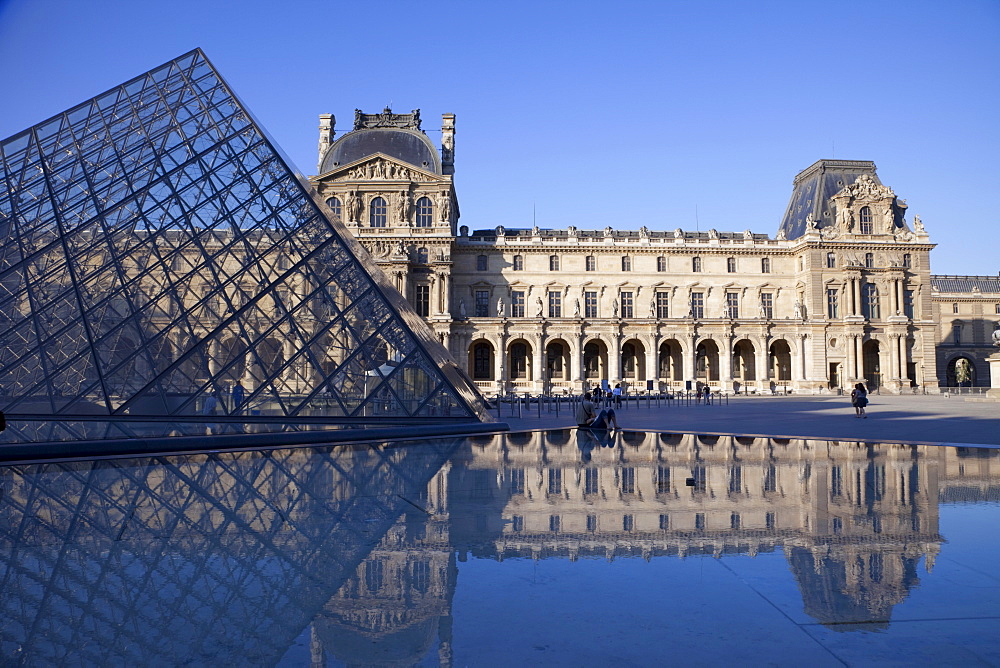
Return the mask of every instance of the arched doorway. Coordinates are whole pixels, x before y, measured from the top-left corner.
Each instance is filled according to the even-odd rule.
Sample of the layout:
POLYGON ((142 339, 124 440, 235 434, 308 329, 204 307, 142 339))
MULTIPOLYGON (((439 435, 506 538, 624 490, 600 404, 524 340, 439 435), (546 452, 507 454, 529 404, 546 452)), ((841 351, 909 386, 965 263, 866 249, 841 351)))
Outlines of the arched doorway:
POLYGON ((546 346, 546 356, 545 361, 546 377, 550 382, 557 386, 564 387, 568 387, 568 383, 571 379, 570 368, 570 359, 569 346, 564 340, 552 340, 546 346))
POLYGON ((661 343, 659 350, 658 363, 658 375, 661 380, 669 382, 674 381, 678 382, 683 380, 683 357, 681 344, 675 339, 668 339, 661 343))
POLYGON ((791 371, 792 367, 791 358, 791 350, 789 345, 784 339, 780 339, 773 342, 770 347, 769 354, 769 364, 771 371, 772 380, 786 384, 791 380, 791 371))
POLYGON ((220 353, 219 368, 223 371, 219 377, 222 382, 233 382, 243 377, 246 371, 246 345, 241 339, 234 337, 230 337, 222 342, 220 353))
POLYGON ((977 385, 976 378, 976 371, 974 363, 972 359, 964 355, 960 355, 948 361, 946 369, 946 382, 948 387, 969 387, 977 385))
POLYGON ((495 357, 495 351, 493 345, 488 341, 484 339, 480 339, 471 345, 469 351, 468 367, 470 374, 474 381, 490 381, 494 380, 495 357))
POLYGON ((748 339, 743 339, 734 344, 732 362, 733 366, 732 373, 734 381, 734 388, 738 389, 745 388, 747 384, 756 380, 756 355, 754 345, 748 339))
POLYGON ((878 340, 869 340, 864 342, 862 346, 863 366, 863 375, 869 392, 874 391, 880 387, 881 383, 880 358, 880 346, 878 340))
POLYGON ((621 378, 633 386, 638 383, 642 382, 646 379, 645 358, 645 348, 641 342, 633 339, 628 341, 622 346, 621 359, 621 378))
POLYGON ((697 346, 696 351, 696 378, 700 383, 718 382, 719 378, 719 350, 717 344, 711 339, 702 340, 697 346))
POLYGON ((608 356, 607 347, 602 340, 593 340, 585 344, 583 362, 584 366, 585 378, 592 385, 598 385, 602 379, 607 380, 608 356))

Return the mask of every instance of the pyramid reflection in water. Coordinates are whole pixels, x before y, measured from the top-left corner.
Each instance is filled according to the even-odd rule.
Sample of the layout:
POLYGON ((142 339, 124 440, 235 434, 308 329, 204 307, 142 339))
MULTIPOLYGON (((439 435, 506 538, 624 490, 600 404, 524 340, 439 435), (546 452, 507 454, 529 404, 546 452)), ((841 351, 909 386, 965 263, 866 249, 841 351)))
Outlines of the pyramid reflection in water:
POLYGON ((0 409, 18 414, 234 414, 483 418, 480 396, 426 327, 338 221, 332 221, 198 49, 2 142, 0 203, 0 409))

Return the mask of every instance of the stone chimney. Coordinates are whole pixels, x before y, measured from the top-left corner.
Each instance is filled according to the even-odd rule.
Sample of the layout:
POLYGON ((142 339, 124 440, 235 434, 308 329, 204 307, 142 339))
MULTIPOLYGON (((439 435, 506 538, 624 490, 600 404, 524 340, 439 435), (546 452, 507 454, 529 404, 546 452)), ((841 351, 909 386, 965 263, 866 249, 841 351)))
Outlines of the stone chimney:
POLYGON ((441 149, 442 163, 442 173, 446 175, 454 174, 454 147, 455 125, 455 114, 446 113, 442 115, 442 145, 441 149))
POLYGON ((335 116, 331 114, 320 114, 319 137, 319 143, 318 148, 319 154, 317 172, 321 171, 324 157, 327 150, 333 141, 334 136, 335 116))

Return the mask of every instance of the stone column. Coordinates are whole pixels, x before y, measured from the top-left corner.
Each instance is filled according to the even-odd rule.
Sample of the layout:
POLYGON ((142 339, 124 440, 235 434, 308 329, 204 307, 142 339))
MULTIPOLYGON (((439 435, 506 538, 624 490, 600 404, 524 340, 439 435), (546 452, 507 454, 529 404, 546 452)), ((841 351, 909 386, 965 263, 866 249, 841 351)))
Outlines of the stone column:
POLYGON ((907 338, 905 334, 901 334, 898 340, 899 364, 899 376, 904 385, 908 379, 907 374, 908 361, 907 356, 907 338))
POLYGON ((441 276, 443 296, 444 304, 442 310, 442 312, 450 316, 451 314, 450 306, 451 302, 450 297, 451 283, 450 274, 442 272, 440 275, 441 276))
POLYGON ((538 334, 534 339, 533 345, 537 347, 532 362, 532 380, 535 387, 538 391, 542 391, 545 379, 543 373, 546 366, 543 361, 546 355, 545 344, 545 334, 538 334))
POLYGON ((732 361, 733 357, 732 344, 732 337, 726 335, 722 340, 722 344, 720 347, 720 382, 725 390, 731 390, 733 377, 732 374, 732 361))
POLYGON ((574 384, 574 389, 579 386, 584 377, 583 368, 583 357, 584 335, 578 333, 576 344, 570 354, 571 358, 571 380, 574 384))
POLYGON ((659 371, 658 362, 659 334, 655 334, 650 337, 649 342, 650 346, 647 350, 646 359, 646 373, 645 380, 654 380, 654 390, 658 388, 659 371))
POLYGON ((863 377, 863 367, 864 363, 863 356, 863 335, 855 335, 855 378, 859 379, 863 377))
POLYGON ((770 378, 769 360, 769 347, 766 338, 763 341, 763 350, 756 350, 755 360, 756 372, 755 374, 759 389, 763 391, 766 387, 770 378))
POLYGON ((806 345, 806 341, 807 335, 803 333, 798 334, 799 342, 799 374, 799 380, 803 381, 807 380, 807 368, 806 345))
POLYGON ((697 378, 697 356, 696 352, 698 335, 692 333, 689 337, 690 341, 688 357, 686 365, 688 372, 687 378, 684 380, 690 380, 693 386, 697 378))
POLYGON ((506 362, 508 353, 506 348, 507 342, 507 336, 505 334, 500 337, 496 358, 496 371, 495 376, 498 386, 498 391, 502 393, 507 389, 507 366, 506 362))
POLYGON ((611 338, 612 340, 608 355, 609 357, 609 382, 613 386, 616 381, 620 380, 621 372, 621 333, 616 333, 611 338))

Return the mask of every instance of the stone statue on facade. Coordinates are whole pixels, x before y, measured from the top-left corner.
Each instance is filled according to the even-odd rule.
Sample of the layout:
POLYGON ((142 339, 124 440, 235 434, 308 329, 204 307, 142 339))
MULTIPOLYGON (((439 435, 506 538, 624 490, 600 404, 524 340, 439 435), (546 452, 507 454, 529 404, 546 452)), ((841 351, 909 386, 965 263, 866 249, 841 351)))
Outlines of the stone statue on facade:
POLYGON ((796 319, 802 319, 802 305, 800 301, 796 300, 793 306, 793 317, 796 319))
POLYGON ((709 239, 717 239, 719 238, 718 231, 713 228, 709 230, 708 235, 709 239))
POLYGON ((1000 347, 1000 323, 995 324, 995 329, 992 334, 992 343, 994 347, 1000 347))
POLYGON ((782 228, 781 230, 780 228, 778 232, 775 240, 782 241, 787 239, 786 234, 784 229, 782 228))
POLYGON ((640 238, 648 238, 649 236, 649 229, 645 226, 641 226, 639 230, 640 236, 640 238))
POLYGON ((450 222, 450 213, 451 199, 449 193, 442 193, 439 198, 440 221, 445 223, 450 222))
POLYGON ((540 236, 540 229, 536 224, 532 226, 531 233, 532 237, 536 236, 540 236))
POLYGON ((504 303, 502 297, 498 298, 497 305, 497 317, 502 318, 504 317, 504 303))
POLYGON ((760 302, 759 300, 759 317, 762 319, 766 319, 767 315, 766 309, 762 299, 760 302))
POLYGON ((354 191, 351 191, 348 196, 347 205, 349 219, 349 222, 358 222, 360 218, 362 210, 362 205, 361 200, 354 191))
POLYGON ((397 218, 400 223, 406 223, 408 219, 409 199, 409 195, 406 193, 399 193, 396 200, 397 218))
POLYGON ((502 226, 497 226, 495 232, 497 237, 504 237, 505 235, 505 228, 501 225, 502 226))
POLYGON ((818 224, 812 212, 808 212, 805 222, 807 229, 814 230, 818 228, 818 224))
POLYGON ((649 303, 649 318, 653 320, 656 316, 656 306, 655 299, 651 299, 649 303))
POLYGON ((567 232, 568 236, 573 237, 577 236, 576 235, 577 229, 575 226, 571 225, 567 227, 567 232))
POLYGON ((579 318, 581 314, 580 301, 577 297, 574 302, 573 317, 579 318))
POLYGON ((915 232, 921 233, 925 232, 925 228, 923 224, 919 215, 914 215, 913 222, 913 227, 915 232))
POLYGON ((673 234, 675 239, 682 239, 684 235, 683 230, 680 228, 676 228, 673 234))
POLYGON ((465 319, 467 316, 466 306, 464 300, 465 299, 461 299, 459 305, 459 314, 461 318, 465 319))
POLYGON ((614 232, 613 228, 609 226, 607 226, 604 230, 604 235, 605 237, 609 237, 613 236, 614 232))
POLYGON ((617 318, 618 317, 619 309, 619 303, 616 297, 612 302, 612 307, 613 317, 617 318))
POLYGON ((753 240, 753 234, 751 230, 747 229, 743 231, 743 236, 745 240, 753 240))
POLYGON ((536 297, 535 303, 536 307, 536 311, 535 316, 540 318, 543 317, 543 303, 541 297, 536 297))

